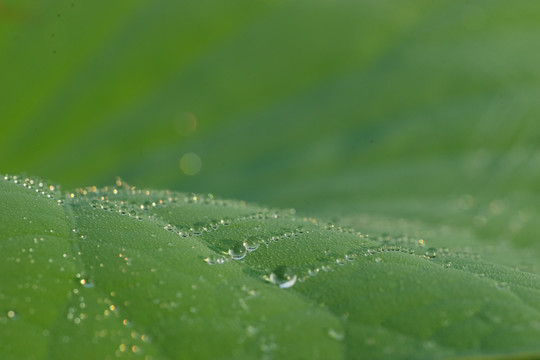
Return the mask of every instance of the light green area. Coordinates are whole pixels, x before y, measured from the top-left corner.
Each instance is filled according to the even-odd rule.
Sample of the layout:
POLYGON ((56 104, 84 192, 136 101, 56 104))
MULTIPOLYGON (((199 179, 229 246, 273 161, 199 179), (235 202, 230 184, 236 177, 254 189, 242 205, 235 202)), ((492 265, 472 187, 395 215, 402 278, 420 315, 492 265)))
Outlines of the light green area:
POLYGON ((3 359, 94 359, 137 358, 164 359, 307 359, 411 359, 437 359, 505 355, 518 358, 540 357, 540 283, 538 275, 488 261, 469 247, 448 249, 416 237, 367 234, 280 210, 258 207, 235 201, 222 201, 210 196, 130 188, 119 181, 115 187, 82 189, 72 193, 63 193, 38 180, 8 176, 0 181, 1 262, 2 286, 0 292, 0 351, 3 359))
MULTIPOLYGON (((98 265, 96 249, 81 249, 71 229, 88 227, 91 247, 100 239, 115 259, 126 248, 148 263, 134 272, 163 267, 163 294, 174 286, 187 287, 199 280, 175 274, 170 264, 193 261, 192 267, 210 282, 198 287, 205 297, 237 303, 242 291, 221 282, 232 278, 267 295, 257 298, 259 313, 234 320, 243 308, 210 316, 210 308, 185 315, 182 321, 192 321, 189 340, 214 331, 206 351, 217 350, 211 341, 237 345, 228 357, 283 357, 285 349, 301 358, 339 354, 349 358, 414 357, 418 358, 519 355, 523 359, 539 357, 531 337, 537 336, 537 276, 540 272, 540 198, 539 103, 540 66, 540 3, 533 1, 399 0, 248 0, 168 1, 0 0, 0 172, 51 179, 69 193, 78 187, 111 185, 117 176, 138 187, 176 191, 203 193, 281 209, 296 208, 296 216, 283 211, 278 219, 254 219, 222 227, 218 220, 269 211, 234 202, 232 206, 206 204, 201 207, 173 204, 142 211, 144 220, 89 209, 80 196, 61 206, 51 206, 62 194, 56 186, 54 200, 34 196, 22 187, 10 187, 0 198, 0 233, 1 249, 0 297, 2 327, 12 320, 1 346, 31 354, 38 350, 52 358, 62 357, 64 346, 79 346, 83 353, 91 347, 101 359, 132 337, 115 316, 102 317, 105 307, 122 303, 94 288, 78 287, 96 324, 83 327, 67 318, 69 310, 79 307, 73 276, 98 265), (340 256, 358 241, 418 250, 411 241, 426 240, 421 255, 431 247, 438 251, 434 260, 394 251, 359 259, 283 290, 264 281, 274 269, 286 281, 296 267, 319 266, 323 235, 328 221, 373 236, 359 240, 355 235, 332 231, 340 256), (265 237, 293 230, 307 215, 322 219, 308 237, 309 247, 290 241, 260 247, 243 259, 209 267, 201 260, 210 254, 242 250, 242 244, 228 242, 263 232, 265 237), (189 233, 212 223, 220 229, 183 239, 187 247, 181 256, 161 244, 170 234, 151 239, 152 249, 127 247, 131 240, 152 233, 156 223, 189 233), (287 310, 267 316, 265 328, 247 330, 252 321, 262 326, 262 309, 282 301, 300 315, 278 341, 287 310), (411 302, 392 303, 401 297, 400 283, 420 300, 416 310, 411 302), (352 285, 354 304, 338 301, 352 285), (340 305, 351 309, 345 323, 340 305), (76 333, 59 319, 75 327, 89 333, 76 333), (94 338, 98 345, 73 339, 94 338), (294 269, 279 268, 283 262, 294 265, 294 269), (161 247, 163 255, 148 255, 161 247), (7 316, 11 308, 21 315, 7 316)), ((139 298, 137 332, 144 333, 148 322, 158 321, 151 341, 134 344, 156 358, 170 358, 169 348, 196 346, 196 342, 169 339, 178 330, 142 309, 162 306, 143 302, 166 296, 150 293, 159 283, 157 272, 136 288, 131 278, 122 296, 139 298)), ((116 289, 124 274, 111 257, 101 273, 100 290, 116 289)), ((128 210, 147 201, 130 197, 128 210)), ((192 306, 169 310, 179 318, 192 306)))

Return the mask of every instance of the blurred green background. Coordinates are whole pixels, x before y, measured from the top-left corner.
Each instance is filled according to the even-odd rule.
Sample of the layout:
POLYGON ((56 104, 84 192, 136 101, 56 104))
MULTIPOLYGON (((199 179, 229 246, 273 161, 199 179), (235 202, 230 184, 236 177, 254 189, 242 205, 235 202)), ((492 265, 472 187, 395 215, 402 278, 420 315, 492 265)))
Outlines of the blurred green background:
POLYGON ((540 252, 537 237, 539 233, 540 167, 540 1, 463 1, 241 0, 158 1, 0 0, 0 172, 26 174, 51 179, 66 189, 90 185, 111 185, 117 176, 136 186, 212 193, 278 207, 295 207, 301 214, 354 218, 363 214, 463 229, 486 241, 505 241, 540 252))

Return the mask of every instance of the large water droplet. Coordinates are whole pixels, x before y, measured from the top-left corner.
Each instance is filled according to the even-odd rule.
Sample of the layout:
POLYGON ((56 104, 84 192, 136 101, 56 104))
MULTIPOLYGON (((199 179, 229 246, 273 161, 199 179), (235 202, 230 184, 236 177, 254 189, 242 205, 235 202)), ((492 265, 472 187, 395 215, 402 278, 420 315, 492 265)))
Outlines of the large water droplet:
POLYGON ((281 288, 288 288, 292 287, 295 283, 297 279, 297 275, 293 273, 292 269, 286 266, 279 266, 271 273, 269 278, 271 282, 277 285, 281 288))
POLYGON ((247 252, 247 251, 243 244, 239 243, 237 243, 230 248, 228 252, 231 257, 236 260, 240 260, 244 258, 246 256, 247 252))
POLYGON ((250 252, 254 251, 258 249, 260 245, 260 240, 259 238, 254 236, 247 237, 243 244, 246 250, 250 252))

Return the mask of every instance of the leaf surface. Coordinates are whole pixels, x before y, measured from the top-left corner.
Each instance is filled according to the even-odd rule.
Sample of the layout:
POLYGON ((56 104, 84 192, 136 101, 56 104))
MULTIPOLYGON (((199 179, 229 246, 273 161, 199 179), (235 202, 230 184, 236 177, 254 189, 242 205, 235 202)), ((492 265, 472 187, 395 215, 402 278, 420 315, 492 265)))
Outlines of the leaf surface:
POLYGON ((1 351, 5 358, 60 359, 76 355, 81 358, 147 357, 152 358, 282 358, 293 359, 418 358, 433 359, 504 355, 531 358, 540 355, 540 283, 537 275, 484 260, 481 255, 470 251, 429 246, 430 240, 407 236, 371 235, 285 211, 249 205, 241 201, 217 200, 211 195, 182 194, 176 192, 132 189, 119 181, 115 187, 88 188, 67 194, 42 181, 9 176, 0 181, 2 272, 0 332, 3 339, 1 351))

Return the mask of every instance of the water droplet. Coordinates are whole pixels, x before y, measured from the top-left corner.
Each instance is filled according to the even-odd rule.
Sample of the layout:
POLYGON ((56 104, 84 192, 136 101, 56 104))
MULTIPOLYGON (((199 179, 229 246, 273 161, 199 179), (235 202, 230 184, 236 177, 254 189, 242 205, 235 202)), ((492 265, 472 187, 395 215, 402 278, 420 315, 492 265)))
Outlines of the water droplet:
POLYGON ((345 265, 345 260, 341 258, 337 258, 339 259, 336 259, 336 263, 339 265, 345 265))
POLYGON ((94 283, 88 279, 87 278, 83 278, 79 281, 81 285, 82 285, 86 288, 92 288, 94 287, 94 283))
POLYGON ((190 231, 196 236, 203 235, 201 234, 205 231, 208 231, 206 224, 201 222, 196 222, 190 229, 190 231))
POLYGON ((243 244, 245 248, 249 253, 258 249, 260 245, 260 240, 258 237, 252 236, 247 238, 246 239, 243 244))
POLYGON ((13 319, 17 318, 17 315, 15 311, 13 310, 9 310, 7 313, 8 318, 13 319))
POLYGON ((308 270, 308 274, 311 276, 315 276, 319 273, 320 269, 318 268, 314 268, 316 269, 310 269, 308 270))
POLYGON ((204 259, 203 260, 210 265, 221 264, 225 263, 225 261, 223 258, 215 256, 210 256, 204 259))
POLYGON ((114 207, 114 205, 107 202, 103 203, 101 207, 102 207, 103 210, 108 211, 112 210, 114 207))
POLYGON ((246 329, 247 335, 251 337, 255 335, 259 332, 259 329, 253 326, 249 325, 248 325, 246 329))
POLYGON ((332 338, 336 340, 341 341, 345 338, 345 334, 342 332, 337 331, 334 329, 330 328, 328 331, 328 335, 332 338))
POLYGON ((91 207, 94 208, 99 208, 101 207, 100 203, 96 198, 94 201, 93 199, 90 203, 91 207))
POLYGON ((169 224, 168 223, 165 227, 164 225, 164 229, 168 231, 173 232, 175 231, 175 227, 173 225, 169 224))
POLYGON ((433 247, 429 247, 425 252, 425 256, 426 256, 431 259, 431 258, 435 258, 437 255, 437 249, 433 247))
POLYGON ((236 244, 230 248, 228 252, 231 257, 236 260, 240 260, 244 258, 245 257, 247 253, 246 249, 243 244, 238 243, 236 244))
POLYGON ((292 272, 292 269, 286 266, 279 266, 271 273, 269 278, 271 282, 277 285, 281 288, 288 288, 292 287, 295 283, 297 279, 297 275, 292 272))
POLYGON ((354 261, 357 255, 358 254, 353 253, 349 253, 345 255, 345 259, 348 261, 354 261))

